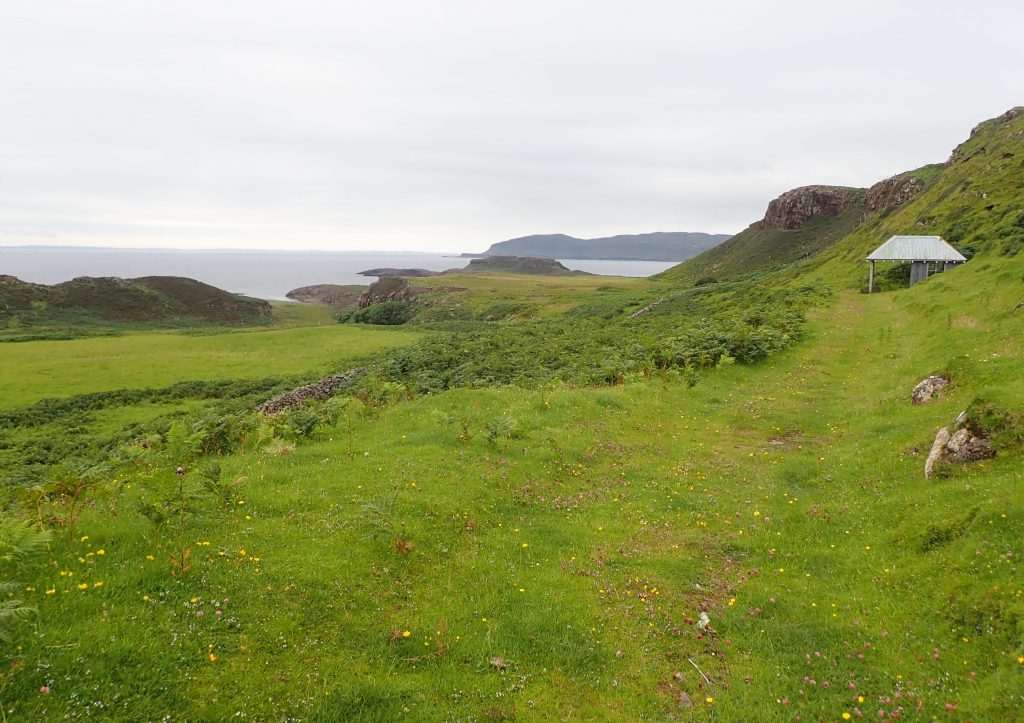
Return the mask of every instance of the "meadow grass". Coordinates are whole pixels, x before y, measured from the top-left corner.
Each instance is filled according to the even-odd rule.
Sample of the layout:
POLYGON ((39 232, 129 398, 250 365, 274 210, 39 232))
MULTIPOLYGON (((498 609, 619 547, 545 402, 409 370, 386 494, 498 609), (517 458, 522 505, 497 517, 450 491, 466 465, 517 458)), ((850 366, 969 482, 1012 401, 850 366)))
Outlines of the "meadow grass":
POLYGON ((598 295, 634 292, 649 293, 655 286, 648 278, 617 277, 594 275, 567 275, 563 276, 527 275, 488 272, 477 274, 447 274, 442 277, 429 277, 408 279, 413 287, 436 289, 443 286, 464 289, 460 292, 445 291, 421 294, 428 306, 436 306, 435 310, 420 314, 427 319, 440 315, 441 310, 454 310, 474 318, 484 317, 491 321, 507 318, 556 318, 598 295))
POLYGON ((24 406, 43 398, 71 396, 78 393, 166 386, 182 380, 245 379, 282 375, 325 373, 343 366, 347 361, 413 342, 419 336, 413 331, 333 324, 279 329, 274 328, 212 333, 151 332, 60 341, 35 341, 4 345, 0 352, 0 409, 24 406))
POLYGON ((179 477, 166 457, 139 451, 138 465, 120 470, 71 528, 57 531, 43 563, 19 579, 38 615, 14 629, 1 697, 9 719, 368 720, 762 720, 871 718, 1013 720, 1024 710, 1024 586, 1018 561, 1024 528, 1020 450, 925 480, 921 469, 934 433, 981 395, 1011 410, 1024 410, 1024 314, 1010 314, 1011 300, 1024 300, 1020 260, 997 259, 933 279, 913 289, 870 297, 846 291, 811 315, 803 341, 757 365, 721 365, 692 388, 657 374, 610 388, 458 389, 379 407, 356 404, 307 439, 261 445, 250 439, 238 453, 217 458, 229 498, 188 501, 183 514, 157 526, 139 512, 142 504, 197 484, 201 459, 179 477), (936 370, 951 373, 951 388, 930 406, 909 405, 913 384, 936 370))

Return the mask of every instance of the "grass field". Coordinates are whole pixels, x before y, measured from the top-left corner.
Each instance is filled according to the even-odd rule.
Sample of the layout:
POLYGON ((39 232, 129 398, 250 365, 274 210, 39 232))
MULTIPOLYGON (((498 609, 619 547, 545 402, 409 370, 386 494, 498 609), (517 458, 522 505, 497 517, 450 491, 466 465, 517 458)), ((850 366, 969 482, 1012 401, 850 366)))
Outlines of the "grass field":
MULTIPOLYGON (((237 453, 218 457, 221 496, 194 498, 209 462, 190 453, 187 438, 169 436, 165 450, 136 449, 137 463, 103 480, 74 524, 56 530, 41 560, 21 573, 18 591, 39 613, 15 628, 1 694, 8 719, 367 720, 839 720, 861 718, 1014 720, 1024 712, 1024 580, 1019 565, 1024 528, 1020 449, 925 481, 921 469, 934 432, 980 396, 1017 412, 1024 408, 1024 314, 1007 313, 1024 295, 1022 260, 1001 258, 936 278, 914 289, 869 297, 846 291, 812 314, 803 342, 759 365, 725 364, 691 387, 654 376, 613 387, 455 390, 381 406, 343 405, 308 438, 283 437, 261 445, 253 434, 237 453), (954 380, 946 395, 929 406, 910 406, 910 388, 927 374, 945 369, 954 380), (151 504, 162 500, 178 511, 161 520, 151 504)), ((347 327, 194 337, 154 335, 120 338, 152 364, 151 344, 166 338, 224 345, 263 364, 329 363, 326 350, 277 361, 281 338, 368 345, 407 337, 347 327)), ((100 375, 81 354, 79 384, 127 385, 118 371, 100 375)), ((18 367, 24 387, 45 389, 45 366, 18 367)), ((169 368, 211 364, 220 346, 169 368)), ((48 349, 77 349, 73 340, 48 349)))
POLYGON ((461 292, 443 291, 423 295, 424 301, 439 308, 422 314, 428 319, 433 315, 444 318, 440 311, 456 311, 468 318, 484 318, 488 320, 500 320, 508 318, 550 318, 559 316, 583 303, 594 296, 635 292, 650 292, 654 285, 646 278, 615 277, 594 275, 570 275, 566 276, 520 275, 488 272, 479 274, 447 274, 442 277, 413 278, 409 280, 412 286, 429 288, 450 287, 465 289, 461 292))
MULTIPOLYGON (((60 341, 37 341, 7 344, 0 348, 0 408, 18 407, 45 398, 124 388, 163 387, 182 380, 235 379, 325 372, 345 366, 346 361, 416 340, 417 334, 411 331, 333 324, 327 325, 212 333, 151 332, 60 341)), ((307 319, 322 311, 312 306, 313 311, 301 310, 307 319)))

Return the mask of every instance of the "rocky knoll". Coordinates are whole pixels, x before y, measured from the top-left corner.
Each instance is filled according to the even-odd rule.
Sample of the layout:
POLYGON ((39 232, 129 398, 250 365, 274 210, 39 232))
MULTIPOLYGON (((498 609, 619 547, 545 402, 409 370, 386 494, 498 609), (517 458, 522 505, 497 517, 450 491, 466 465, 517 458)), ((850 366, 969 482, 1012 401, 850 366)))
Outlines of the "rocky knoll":
POLYGON ((770 202, 766 213, 761 223, 763 227, 793 230, 801 228, 810 218, 817 216, 838 216, 858 202, 862 190, 850 187, 814 185, 797 188, 789 191, 770 202))
POLYGON ((359 297, 367 288, 363 286, 356 285, 319 284, 294 289, 286 293, 287 298, 304 303, 322 304, 347 308, 356 306, 359 297))
POLYGON ((405 279, 398 277, 384 276, 369 286, 358 298, 357 307, 363 309, 375 304, 387 301, 395 301, 410 302, 414 300, 416 294, 405 279))
MULTIPOLYGON (((990 128, 1006 125, 1019 116, 1024 115, 1024 106, 1017 106, 997 117, 980 123, 972 129, 968 140, 955 147, 945 165, 951 166, 978 155, 985 155, 988 149, 985 145, 972 148, 972 141, 984 131, 990 128)), ((1021 136, 1019 131, 1017 137, 1021 136)))

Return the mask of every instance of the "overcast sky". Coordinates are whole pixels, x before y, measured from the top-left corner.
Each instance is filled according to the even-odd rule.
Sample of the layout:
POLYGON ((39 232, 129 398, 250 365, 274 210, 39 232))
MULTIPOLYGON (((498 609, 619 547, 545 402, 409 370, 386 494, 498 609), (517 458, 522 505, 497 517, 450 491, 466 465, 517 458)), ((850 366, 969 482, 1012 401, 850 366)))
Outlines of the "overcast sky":
POLYGON ((290 0, 286 2, 195 0, 0 0, 0 244, 479 251, 492 242, 525 234, 561 232, 583 237, 654 231, 736 232, 761 217, 769 200, 791 187, 817 183, 867 186, 885 176, 944 159, 976 123, 1024 102, 1024 2, 931 0, 646 2, 519 0, 514 2, 290 0))

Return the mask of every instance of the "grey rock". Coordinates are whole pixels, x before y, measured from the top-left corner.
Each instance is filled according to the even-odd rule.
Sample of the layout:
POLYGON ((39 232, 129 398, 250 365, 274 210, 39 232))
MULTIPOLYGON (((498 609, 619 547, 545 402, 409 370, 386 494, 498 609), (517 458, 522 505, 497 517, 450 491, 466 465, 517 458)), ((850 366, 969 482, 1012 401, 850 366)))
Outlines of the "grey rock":
POLYGON ((917 405, 929 403, 934 395, 939 391, 945 388, 949 383, 949 379, 941 375, 931 375, 917 384, 912 391, 911 400, 913 404, 917 405))
POLYGON ((343 374, 329 376, 316 382, 298 387, 286 393, 273 397, 260 407, 260 411, 266 414, 275 414, 292 407, 297 406, 309 399, 322 401, 329 398, 362 372, 363 368, 355 368, 343 374))
POLYGON ((950 438, 949 428, 943 427, 937 433, 926 461, 924 470, 926 478, 932 478, 935 466, 941 459, 947 443, 950 438))
POLYGON ((937 465, 944 463, 963 464, 992 458, 996 455, 987 436, 976 436, 983 433, 977 432, 976 425, 971 424, 965 411, 957 417, 952 434, 949 427, 943 427, 937 433, 925 464, 925 478, 931 478, 935 473, 937 465))

